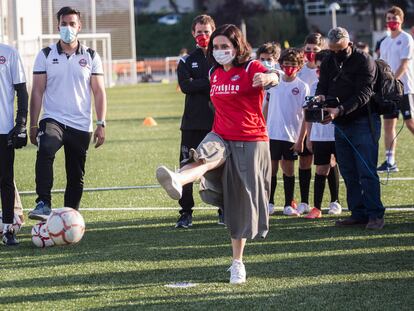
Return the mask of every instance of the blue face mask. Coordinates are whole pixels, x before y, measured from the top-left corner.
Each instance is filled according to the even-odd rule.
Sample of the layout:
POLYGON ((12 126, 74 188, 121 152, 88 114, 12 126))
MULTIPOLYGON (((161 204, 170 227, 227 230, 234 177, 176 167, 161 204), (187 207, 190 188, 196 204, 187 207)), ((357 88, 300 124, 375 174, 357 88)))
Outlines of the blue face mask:
POLYGON ((266 67, 268 70, 273 70, 274 68, 274 64, 273 66, 271 61, 261 61, 262 65, 266 67))
POLYGON ((67 43, 67 44, 71 43, 76 40, 77 34, 76 30, 73 28, 69 26, 60 26, 60 36, 63 42, 67 43))

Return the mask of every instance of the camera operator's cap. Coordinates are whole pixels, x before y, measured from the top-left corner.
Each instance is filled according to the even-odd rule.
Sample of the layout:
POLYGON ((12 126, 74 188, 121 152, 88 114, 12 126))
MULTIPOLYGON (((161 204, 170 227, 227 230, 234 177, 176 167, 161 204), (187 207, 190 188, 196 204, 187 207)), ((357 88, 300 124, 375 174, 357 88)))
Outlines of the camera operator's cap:
POLYGON ((327 37, 330 42, 335 43, 339 42, 342 39, 347 38, 345 39, 350 39, 348 31, 344 28, 340 27, 336 27, 336 28, 331 29, 328 33, 327 37))

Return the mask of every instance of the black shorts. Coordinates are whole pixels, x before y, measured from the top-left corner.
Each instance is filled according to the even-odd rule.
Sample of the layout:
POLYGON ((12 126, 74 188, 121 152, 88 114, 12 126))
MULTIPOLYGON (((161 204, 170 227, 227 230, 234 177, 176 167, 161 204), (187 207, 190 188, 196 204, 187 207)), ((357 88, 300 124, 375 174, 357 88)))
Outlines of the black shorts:
POLYGON ((313 154, 306 146, 306 142, 308 137, 306 135, 303 143, 303 152, 299 153, 299 156, 309 156, 313 154))
POLYGON ((312 144, 313 148, 314 160, 314 165, 325 165, 330 164, 332 154, 336 156, 335 142, 333 141, 313 141, 312 144))
POLYGON ((271 138, 270 142, 270 146, 271 160, 275 160, 273 161, 280 160, 296 160, 299 158, 298 157, 297 153, 293 151, 293 149, 294 143, 288 141, 276 140, 272 140, 271 138))
MULTIPOLYGON (((404 120, 408 120, 413 118, 414 112, 414 94, 405 94, 402 99, 401 103, 400 104, 400 110, 404 120)), ((383 118, 386 119, 392 119, 397 118, 399 117, 399 113, 398 111, 392 114, 384 114, 383 118)))

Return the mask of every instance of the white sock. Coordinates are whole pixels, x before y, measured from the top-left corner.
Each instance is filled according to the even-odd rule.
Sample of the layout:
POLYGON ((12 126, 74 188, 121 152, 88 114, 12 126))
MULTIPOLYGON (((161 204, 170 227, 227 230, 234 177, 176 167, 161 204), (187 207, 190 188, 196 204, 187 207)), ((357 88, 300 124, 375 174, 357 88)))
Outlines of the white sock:
POLYGON ((385 154, 386 156, 386 160, 388 164, 393 165, 395 164, 395 155, 393 151, 391 150, 386 150, 385 154))
POLYGON ((234 258, 233 263, 243 264, 243 262, 241 260, 235 259, 234 258))
POLYGON ((3 222, 3 234, 4 234, 10 230, 12 226, 12 224, 4 224, 3 222))

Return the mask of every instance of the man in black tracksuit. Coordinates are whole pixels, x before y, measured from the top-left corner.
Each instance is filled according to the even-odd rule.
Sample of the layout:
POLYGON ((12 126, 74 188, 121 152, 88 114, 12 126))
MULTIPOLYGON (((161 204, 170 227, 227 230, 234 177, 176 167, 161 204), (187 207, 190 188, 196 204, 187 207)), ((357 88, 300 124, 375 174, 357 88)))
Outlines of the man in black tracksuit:
MULTIPOLYGON (((206 57, 206 53, 209 40, 211 34, 215 28, 215 24, 212 18, 207 15, 201 15, 194 18, 192 25, 192 34, 197 43, 197 48, 190 54, 180 59, 177 70, 178 82, 181 89, 185 95, 185 106, 180 129, 181 129, 180 164, 183 167, 183 160, 189 159, 189 150, 197 147, 211 129, 214 117, 214 112, 210 102, 210 84, 208 76, 211 67, 206 57)), ((180 213, 181 215, 176 224, 176 228, 187 228, 192 226, 192 208, 194 207, 193 190, 193 184, 191 183, 184 186, 181 199, 179 201, 181 208, 180 213)))

